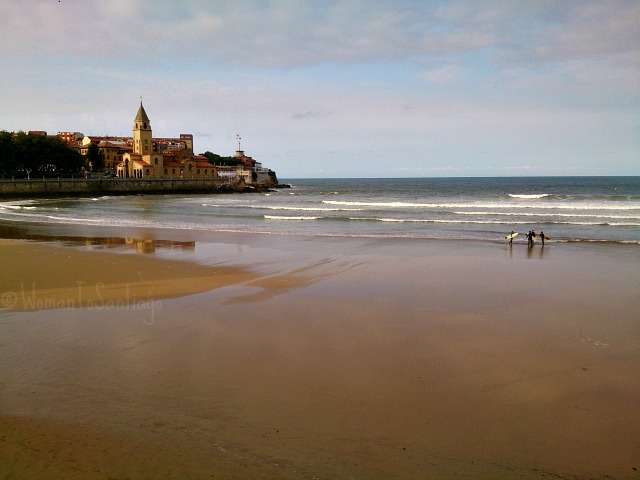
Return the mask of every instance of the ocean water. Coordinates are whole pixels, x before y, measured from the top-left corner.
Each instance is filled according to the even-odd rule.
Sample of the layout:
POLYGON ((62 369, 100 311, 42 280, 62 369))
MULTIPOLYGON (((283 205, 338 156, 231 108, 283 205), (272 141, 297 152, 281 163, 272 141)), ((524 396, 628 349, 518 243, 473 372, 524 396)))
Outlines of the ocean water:
POLYGON ((210 195, 158 195, 112 196, 5 201, 0 202, 0 220, 7 222, 29 222, 179 229, 185 230, 246 232, 280 235, 379 237, 403 237, 433 239, 460 239, 499 241, 509 232, 543 231, 554 242, 604 242, 640 245, 640 177, 539 177, 531 178, 354 179, 301 179, 283 180, 292 184, 293 188, 261 193, 210 195))

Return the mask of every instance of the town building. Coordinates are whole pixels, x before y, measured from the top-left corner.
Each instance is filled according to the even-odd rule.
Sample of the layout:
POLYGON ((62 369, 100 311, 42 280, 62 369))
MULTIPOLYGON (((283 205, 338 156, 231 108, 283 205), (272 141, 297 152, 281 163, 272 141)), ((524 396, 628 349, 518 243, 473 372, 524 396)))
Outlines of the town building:
MULTIPOLYGON (((131 140, 127 137, 99 136, 83 136, 78 143, 79 152, 84 156, 87 157, 89 153, 89 149, 92 144, 97 146, 98 150, 104 161, 104 168, 111 171, 115 172, 117 164, 121 162, 124 153, 131 150, 131 140)), ((70 146, 74 145, 70 143, 70 146)))
POLYGON ((164 178, 169 177, 176 178, 216 178, 216 167, 209 162, 207 158, 193 153, 193 136, 189 134, 181 134, 176 138, 153 138, 152 133, 151 122, 141 102, 134 120, 133 133, 130 149, 123 151, 121 159, 116 165, 116 175, 121 178, 164 178))
MULTIPOLYGON (((194 155, 193 135, 182 133, 178 137, 166 138, 153 138, 151 122, 141 101, 134 119, 132 137, 85 135, 79 132, 64 131, 58 132, 57 137, 73 148, 77 149, 86 159, 89 155, 89 150, 95 145, 103 159, 104 169, 111 172, 119 178, 220 178, 240 180, 248 184, 265 181, 273 173, 243 151, 239 143, 233 158, 238 161, 230 164, 214 164, 205 155, 194 155)), ((87 158, 87 170, 91 170, 92 166, 87 158)), ((28 132, 32 134, 46 134, 46 132, 28 132)))
POLYGON ((62 131, 64 132, 58 132, 57 135, 58 138, 67 144, 76 146, 75 145, 79 144, 84 137, 84 133, 78 132, 62 131))

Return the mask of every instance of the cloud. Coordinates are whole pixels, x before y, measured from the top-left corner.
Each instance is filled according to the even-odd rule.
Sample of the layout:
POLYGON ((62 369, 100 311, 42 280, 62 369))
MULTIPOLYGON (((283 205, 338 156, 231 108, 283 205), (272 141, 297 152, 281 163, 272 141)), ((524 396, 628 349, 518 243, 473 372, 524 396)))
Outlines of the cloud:
POLYGON ((291 118, 295 120, 306 120, 323 118, 331 114, 329 112, 321 111, 308 110, 306 111, 299 112, 291 115, 291 118))
POLYGON ((428 70, 422 73, 421 77, 425 80, 431 83, 436 84, 447 84, 453 81, 458 78, 462 70, 461 66, 455 65, 444 65, 444 66, 428 70))
POLYGON ((6 128, 84 131, 88 133, 128 134, 139 95, 143 95, 157 135, 171 135, 182 131, 209 132, 196 135, 196 149, 229 153, 234 147, 234 134, 240 131, 251 154, 288 174, 302 175, 313 164, 334 175, 356 174, 367 160, 379 176, 398 167, 408 171, 477 173, 490 163, 508 172, 526 164, 540 167, 533 174, 584 163, 594 172, 603 157, 612 163, 612 172, 638 172, 638 110, 640 103, 640 3, 620 0, 510 1, 501 0, 430 2, 414 0, 245 1, 87 0, 27 0, 0 2, 0 26, 5 44, 0 81, 0 123, 6 128))
POLYGON ((623 53, 640 52, 640 4, 636 1, 615 1, 573 3, 564 13, 565 21, 555 23, 540 31, 538 40, 532 47, 533 54, 539 59, 556 60, 591 58, 606 55, 618 55, 623 53))
POLYGON ((342 63, 435 59, 485 50, 497 61, 538 62, 578 59, 639 51, 640 25, 640 4, 636 1, 615 0, 603 1, 538 2, 452 1, 443 6, 407 0, 390 1, 336 0, 325 2, 302 2, 287 0, 233 2, 193 0, 185 2, 139 0, 83 1, 80 9, 73 1, 32 0, 28 2, 1 2, 0 7, 0 26, 7 45, 4 55, 40 54, 149 62, 194 60, 258 66, 291 67, 329 62, 342 63))

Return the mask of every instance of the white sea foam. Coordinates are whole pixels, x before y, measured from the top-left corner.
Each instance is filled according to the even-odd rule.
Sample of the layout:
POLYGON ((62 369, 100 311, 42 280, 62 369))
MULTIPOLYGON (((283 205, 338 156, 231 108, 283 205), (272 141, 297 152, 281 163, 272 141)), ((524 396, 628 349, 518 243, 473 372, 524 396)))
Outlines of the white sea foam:
MULTIPOLYGON (((328 219, 362 221, 370 221, 392 223, 415 223, 448 224, 522 225, 534 223, 556 225, 631 227, 639 227, 640 223, 636 222, 586 221, 558 221, 542 220, 538 222, 534 222, 517 219, 512 220, 448 219, 376 217, 333 217, 262 215, 265 220, 311 220, 328 219)), ((22 212, 15 210, 1 212, 3 216, 18 217, 23 217, 27 220, 38 221, 53 221, 57 223, 82 223, 94 225, 117 225, 161 227, 157 223, 140 220, 131 220, 96 218, 88 218, 42 214, 22 212)), ((491 215, 510 214, 510 212, 454 212, 466 215, 479 215, 484 214, 491 215)), ((611 220, 612 216, 583 215, 579 217, 600 218, 611 220)), ((562 214, 554 214, 555 217, 575 217, 578 215, 562 214)), ((627 216, 617 216, 623 219, 636 219, 639 217, 627 216)), ((550 216, 550 214, 538 214, 542 216, 550 216)), ((173 228, 182 228, 174 224, 173 228)))
POLYGON ((591 239, 573 238, 565 239, 555 240, 555 242, 564 243, 597 243, 612 244, 635 245, 640 245, 640 241, 632 240, 621 240, 599 239, 591 239))
POLYGON ((362 217, 349 217, 349 220, 366 221, 372 221, 396 223, 430 223, 453 224, 528 224, 528 222, 515 221, 511 222, 493 221, 489 220, 485 221, 481 220, 456 220, 434 219, 410 219, 388 218, 362 217))
POLYGON ((319 211, 323 212, 338 211, 362 211, 362 208, 334 208, 312 207, 290 206, 280 206, 258 205, 237 205, 211 204, 203 203, 202 206, 213 207, 236 208, 264 209, 269 210, 303 211, 319 211))
POLYGON ((103 219, 90 219, 86 218, 68 217, 63 217, 48 215, 44 215, 45 218, 48 218, 54 220, 58 220, 70 222, 82 222, 99 223, 103 223, 103 219))
MULTIPOLYGON (((528 224, 532 222, 524 221, 511 221, 489 220, 465 220, 443 219, 422 219, 400 218, 388 218, 366 217, 349 217, 349 220, 388 222, 401 223, 426 223, 449 224, 495 224, 499 225, 528 224)), ((566 225, 599 226, 640 226, 640 223, 621 223, 599 222, 552 222, 546 221, 541 224, 566 225)))
POLYGON ((0 208, 4 209, 15 210, 33 210, 37 208, 38 207, 23 205, 18 205, 2 204, 1 206, 0 204, 0 208))
MULTIPOLYGON (((21 221, 32 221, 54 223, 85 223, 96 226, 125 226, 135 228, 147 228, 220 232, 266 235, 292 235, 314 237, 382 238, 430 239, 435 240, 471 240, 484 241, 492 239, 474 239, 467 236, 453 237, 448 235, 444 237, 410 233, 391 232, 382 234, 325 232, 321 233, 298 232, 289 230, 285 231, 270 231, 252 228, 241 228, 229 225, 204 225, 200 224, 146 221, 141 219, 129 220, 118 218, 105 218, 95 219, 25 213, 4 211, 1 216, 6 220, 21 221)), ((525 222, 461 221, 452 221, 437 219, 408 219, 386 218, 354 217, 355 220, 365 220, 395 222, 403 221, 414 222, 454 223, 512 224, 525 222)), ((640 245, 640 240, 629 240, 564 238, 556 236, 553 241, 560 243, 571 242, 585 242, 640 245)), ((287 217, 271 216, 276 220, 315 220, 327 217, 287 217)), ((627 224, 578 223, 581 225, 611 225, 640 226, 640 224, 627 224)), ((579 224, 568 222, 557 222, 569 224, 579 224)))
POLYGON ((270 220, 316 220, 322 217, 318 217, 296 216, 282 216, 268 215, 264 215, 264 218, 270 220))
POLYGON ((13 220, 17 217, 24 218, 20 221, 26 221, 52 223, 81 223, 94 225, 115 226, 123 226, 123 225, 136 227, 139 226, 157 226, 152 223, 148 222, 133 220, 119 220, 104 218, 86 218, 67 216, 61 216, 42 214, 18 213, 20 212, 11 211, 13 212, 2 212, 3 218, 5 220, 13 220), (9 218, 3 217, 7 215, 11 216, 9 218), (54 222, 47 222, 51 220, 54 222))
POLYGON ((323 200, 322 203, 332 205, 364 206, 386 208, 490 208, 496 208, 503 209, 507 208, 522 209, 533 208, 542 209, 559 209, 582 210, 640 210, 640 204, 635 204, 611 205, 611 203, 603 204, 582 204, 578 203, 568 204, 543 204, 499 203, 423 203, 401 202, 370 202, 348 201, 339 201, 323 200))
POLYGON ((37 200, 30 199, 28 200, 15 200, 7 202, 0 202, 0 207, 5 207, 19 206, 30 205, 37 202, 35 201, 37 200))
POLYGON ((508 196, 512 198, 527 199, 538 199, 547 197, 551 194, 508 194, 508 196))
POLYGON ((599 218, 622 219, 640 219, 640 216, 634 215, 616 215, 594 214, 564 213, 529 212, 502 212, 480 211, 454 211, 453 213, 457 215, 491 216, 489 215, 502 216, 537 216, 552 217, 585 218, 599 218))

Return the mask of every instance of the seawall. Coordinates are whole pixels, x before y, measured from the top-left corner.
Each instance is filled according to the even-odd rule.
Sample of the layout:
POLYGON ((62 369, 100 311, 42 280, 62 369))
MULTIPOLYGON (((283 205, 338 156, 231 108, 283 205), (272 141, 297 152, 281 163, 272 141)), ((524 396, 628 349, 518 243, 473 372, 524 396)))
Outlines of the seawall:
POLYGON ((81 196, 103 194, 159 194, 182 193, 214 193, 237 192, 261 190, 276 186, 270 181, 264 181, 257 184, 247 185, 242 181, 231 179, 186 179, 182 178, 168 179, 121 179, 117 178, 91 179, 49 178, 47 179, 32 179, 0 180, 0 197, 8 198, 61 196, 76 195, 81 196))

